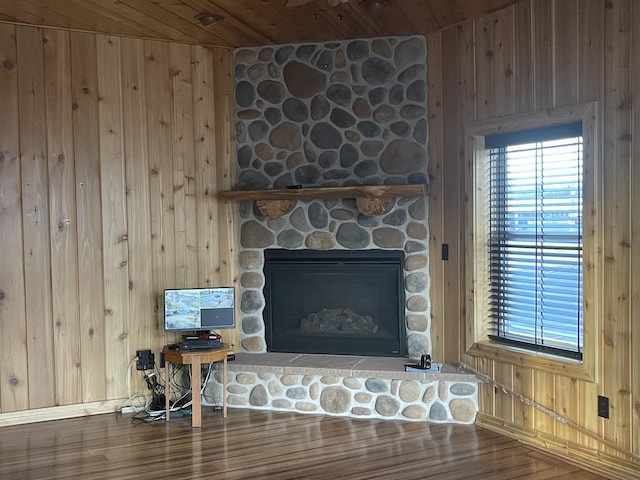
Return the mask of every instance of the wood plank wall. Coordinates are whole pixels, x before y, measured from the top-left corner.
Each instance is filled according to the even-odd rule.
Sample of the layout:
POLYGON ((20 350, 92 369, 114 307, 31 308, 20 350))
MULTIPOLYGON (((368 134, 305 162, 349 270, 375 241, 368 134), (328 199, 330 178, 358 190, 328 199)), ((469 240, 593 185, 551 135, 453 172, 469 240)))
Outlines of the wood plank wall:
MULTIPOLYGON (((137 349, 159 350, 168 340, 162 328, 162 289, 185 286, 234 285, 236 281, 234 250, 236 240, 234 206, 216 200, 216 192, 233 186, 232 51, 107 36, 0 24, 0 420, 3 413, 124 399, 137 391, 141 375, 130 365, 137 349)), ((225 341, 238 344, 238 331, 226 331, 225 341)))
POLYGON ((640 152, 640 125, 636 105, 640 90, 640 5, 630 0, 521 0, 510 7, 428 36, 431 195, 430 202, 431 251, 440 251, 440 243, 449 243, 449 261, 444 262, 434 255, 431 259, 433 356, 451 362, 461 360, 504 385, 576 422, 584 431, 563 424, 498 389, 485 386, 480 396, 480 419, 490 426, 538 445, 607 465, 620 463, 624 475, 640 472, 640 351, 640 269, 640 225, 638 189, 640 152), (598 139, 604 167, 597 175, 603 222, 597 234, 601 256, 595 266, 602 298, 596 328, 599 333, 597 382, 589 382, 465 354, 464 349, 465 320, 464 301, 464 239, 466 235, 464 220, 464 152, 463 131, 465 123, 515 113, 522 113, 590 101, 599 101, 602 128, 598 139), (597 395, 611 399, 611 419, 597 417, 597 395), (610 440, 618 449, 606 445, 610 440))

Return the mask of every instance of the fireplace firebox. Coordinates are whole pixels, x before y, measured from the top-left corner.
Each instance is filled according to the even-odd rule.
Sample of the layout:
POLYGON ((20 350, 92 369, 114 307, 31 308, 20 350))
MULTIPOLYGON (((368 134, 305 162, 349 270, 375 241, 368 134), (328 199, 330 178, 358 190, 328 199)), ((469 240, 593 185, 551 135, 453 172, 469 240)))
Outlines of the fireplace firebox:
POLYGON ((403 274, 404 252, 393 250, 331 250, 327 251, 267 249, 264 253, 265 338, 268 351, 275 352, 357 355, 366 356, 406 356, 405 297, 403 274))

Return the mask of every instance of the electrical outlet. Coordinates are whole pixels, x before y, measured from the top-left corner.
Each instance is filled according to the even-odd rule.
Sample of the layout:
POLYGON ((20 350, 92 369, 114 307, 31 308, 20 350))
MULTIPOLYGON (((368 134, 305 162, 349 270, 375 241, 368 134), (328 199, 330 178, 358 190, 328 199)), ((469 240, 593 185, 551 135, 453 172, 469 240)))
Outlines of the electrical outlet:
POLYGON ((600 396, 599 394, 598 399, 598 416, 604 418, 609 418, 609 399, 608 397, 600 396))
POLYGON ((151 350, 137 350, 136 353, 137 360, 136 363, 136 369, 140 371, 148 370, 152 370, 154 367, 154 356, 151 350))

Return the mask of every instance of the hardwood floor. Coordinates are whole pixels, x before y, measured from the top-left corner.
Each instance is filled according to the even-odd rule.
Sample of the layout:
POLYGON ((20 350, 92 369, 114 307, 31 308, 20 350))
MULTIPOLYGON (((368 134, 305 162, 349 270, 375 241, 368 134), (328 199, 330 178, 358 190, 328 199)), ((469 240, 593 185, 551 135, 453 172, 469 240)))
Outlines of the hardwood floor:
POLYGON ((573 466, 490 431, 474 426, 357 419, 231 408, 227 420, 205 408, 202 429, 192 429, 188 417, 152 423, 133 424, 129 415, 112 414, 0 428, 0 480, 89 479, 206 479, 417 479, 457 480, 462 479, 537 479, 563 479, 575 477, 585 480, 604 478, 573 466))

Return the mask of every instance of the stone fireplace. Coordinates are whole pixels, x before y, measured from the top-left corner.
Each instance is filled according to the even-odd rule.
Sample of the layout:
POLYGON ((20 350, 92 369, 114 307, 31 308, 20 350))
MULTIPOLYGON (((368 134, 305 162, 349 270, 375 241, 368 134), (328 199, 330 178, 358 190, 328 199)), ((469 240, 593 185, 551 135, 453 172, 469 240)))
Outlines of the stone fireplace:
MULTIPOLYGON (((238 49, 235 54, 237 161, 237 189, 258 190, 332 186, 427 184, 426 47, 424 36, 361 39, 313 44, 281 45, 238 49)), ((271 350, 272 333, 268 332, 265 290, 265 252, 269 250, 353 251, 384 250, 401 252, 404 258, 398 280, 404 311, 403 339, 398 342, 398 354, 414 357, 431 352, 429 303, 427 197, 392 198, 389 209, 378 215, 361 214, 354 198, 331 199, 319 198, 299 201, 275 216, 267 215, 252 201, 240 201, 240 297, 241 351, 260 354, 271 350)))

